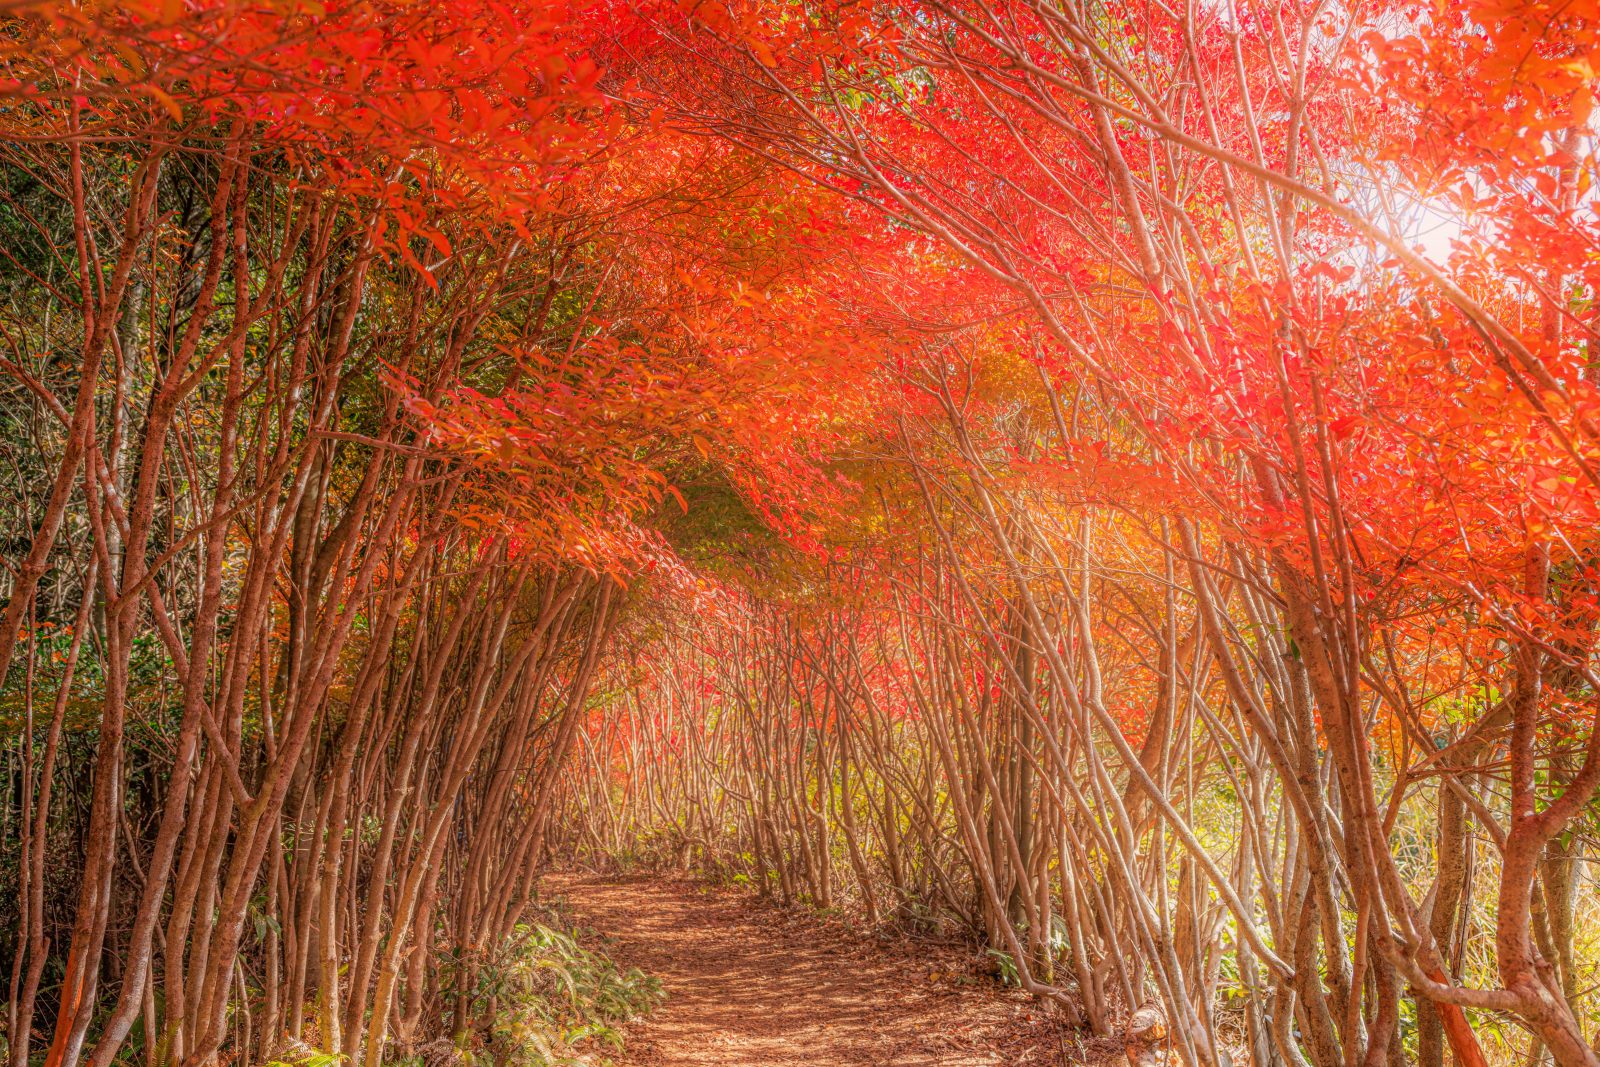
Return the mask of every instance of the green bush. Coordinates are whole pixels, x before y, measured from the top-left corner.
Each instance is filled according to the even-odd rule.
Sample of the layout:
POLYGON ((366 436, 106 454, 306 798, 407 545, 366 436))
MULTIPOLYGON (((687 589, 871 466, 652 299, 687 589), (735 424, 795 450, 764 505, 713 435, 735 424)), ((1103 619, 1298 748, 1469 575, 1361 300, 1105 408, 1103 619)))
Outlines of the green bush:
POLYGON ((536 922, 520 924, 491 965, 482 969, 474 994, 475 1007, 483 1011, 489 1031, 488 1051, 496 1067, 590 1067, 607 1062, 602 1053, 622 1051, 621 1025, 653 1009, 665 997, 659 980, 635 968, 622 969, 608 955, 580 944, 578 932, 556 925, 536 922))

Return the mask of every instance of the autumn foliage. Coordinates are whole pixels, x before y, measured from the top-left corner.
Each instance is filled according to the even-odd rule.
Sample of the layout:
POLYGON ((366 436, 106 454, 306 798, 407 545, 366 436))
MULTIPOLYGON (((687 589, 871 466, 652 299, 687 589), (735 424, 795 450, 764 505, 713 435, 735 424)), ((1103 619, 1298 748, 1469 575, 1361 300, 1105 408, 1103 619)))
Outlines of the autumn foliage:
POLYGON ((1160 1004, 1167 1055, 1186 1064, 1596 1063, 1591 840, 1600 769, 1596 524, 1600 517, 1595 117, 1600 14, 1579 3, 1034 3, 810 4, 343 0, 11 5, 0 12, 0 383, 8 464, 0 654, 0 741, 6 749, 4 952, 9 1062, 211 1064, 337 1054, 376 1067, 434 1044, 508 1063, 495 989, 550 856, 695 863, 779 897, 973 942, 1075 1028, 1150 1056, 1128 1021, 1160 1004))

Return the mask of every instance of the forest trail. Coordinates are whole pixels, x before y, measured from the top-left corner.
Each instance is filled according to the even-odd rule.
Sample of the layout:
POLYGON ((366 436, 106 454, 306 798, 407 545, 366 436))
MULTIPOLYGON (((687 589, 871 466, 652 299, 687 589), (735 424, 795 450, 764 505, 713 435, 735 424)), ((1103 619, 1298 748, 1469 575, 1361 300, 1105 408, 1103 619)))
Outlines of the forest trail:
POLYGON ((742 891, 711 887, 684 877, 611 877, 558 871, 545 879, 545 895, 565 897, 578 921, 615 941, 605 949, 624 965, 638 967, 662 980, 669 997, 653 1014, 630 1025, 620 1067, 837 1067, 977 1067, 1095 1062, 1071 1051, 1077 1043, 1020 993, 1004 991, 976 975, 978 963, 969 956, 930 954, 926 945, 904 949, 853 934, 837 922, 759 902, 742 891))

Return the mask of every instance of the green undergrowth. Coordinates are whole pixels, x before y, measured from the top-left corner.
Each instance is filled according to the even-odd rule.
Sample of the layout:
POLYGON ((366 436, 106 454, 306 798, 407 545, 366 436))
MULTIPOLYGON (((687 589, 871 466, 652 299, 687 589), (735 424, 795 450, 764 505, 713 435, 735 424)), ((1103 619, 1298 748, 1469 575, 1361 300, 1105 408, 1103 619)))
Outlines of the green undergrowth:
MULTIPOLYGON (((607 953, 607 939, 575 924, 560 903, 543 905, 524 922, 491 959, 475 967, 469 993, 470 1033, 458 1034, 450 1050, 426 1049, 394 1064, 401 1067, 605 1067, 624 1049, 623 1025, 653 1010, 666 997, 659 980, 636 968, 624 968, 607 953)), ((452 971, 451 961, 445 961, 444 972, 452 971)))
POLYGON ((654 1009, 665 997, 660 981, 636 968, 622 968, 601 949, 582 944, 595 936, 563 922, 554 925, 536 922, 520 926, 493 978, 495 1000, 500 1006, 492 1018, 494 1067, 587 1067, 608 1062, 606 1055, 623 1049, 622 1024, 654 1009))

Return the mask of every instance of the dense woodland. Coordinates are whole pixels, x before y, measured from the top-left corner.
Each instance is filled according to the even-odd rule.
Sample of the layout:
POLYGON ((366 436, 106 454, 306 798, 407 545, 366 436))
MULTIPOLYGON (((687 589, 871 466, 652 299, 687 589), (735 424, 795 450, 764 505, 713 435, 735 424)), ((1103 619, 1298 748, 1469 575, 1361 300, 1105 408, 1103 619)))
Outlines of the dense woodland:
POLYGON ((1599 1065, 1600 538, 1600 221, 1595 212, 1600 10, 1586 0, 844 0, 12 0, 0 5, 0 947, 6 1063, 66 1067, 438 1063, 436 1052, 495 1066, 568 1062, 520 1021, 549 975, 528 953, 559 951, 624 1017, 653 993, 585 956, 536 903, 549 864, 686 865, 762 895, 987 953, 997 974, 1088 1035, 1162 1032, 1169 1062, 1202 1066, 1599 1065))

